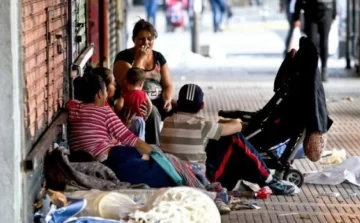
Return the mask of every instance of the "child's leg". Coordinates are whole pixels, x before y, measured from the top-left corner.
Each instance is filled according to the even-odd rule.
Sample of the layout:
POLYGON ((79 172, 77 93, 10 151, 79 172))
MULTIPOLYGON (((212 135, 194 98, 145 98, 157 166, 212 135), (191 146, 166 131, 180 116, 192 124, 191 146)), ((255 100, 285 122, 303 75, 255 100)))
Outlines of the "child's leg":
POLYGON ((145 121, 142 117, 136 116, 132 119, 132 124, 129 129, 137 136, 140 138, 140 139, 145 141, 145 121))
POLYGON ((217 183, 210 183, 206 177, 205 171, 206 167, 204 164, 191 162, 191 166, 192 170, 196 176, 201 182, 202 184, 206 186, 206 190, 209 191, 214 192, 216 193, 216 197, 214 201, 218 209, 221 214, 226 214, 230 212, 231 210, 228 205, 230 202, 230 198, 227 192, 226 188, 223 188, 220 183, 216 182, 217 183))

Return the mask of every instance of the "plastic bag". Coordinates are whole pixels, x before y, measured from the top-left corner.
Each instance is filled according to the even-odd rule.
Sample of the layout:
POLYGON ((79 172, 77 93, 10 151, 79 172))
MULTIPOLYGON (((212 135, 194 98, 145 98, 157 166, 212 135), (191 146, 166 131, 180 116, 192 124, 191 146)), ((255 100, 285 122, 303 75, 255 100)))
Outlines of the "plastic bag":
POLYGON ((298 50, 299 48, 299 41, 302 36, 301 32, 300 27, 295 27, 292 33, 290 41, 288 48, 288 52, 293 49, 298 50))
POLYGON ((174 168, 168 159, 160 152, 156 150, 153 150, 150 154, 150 155, 162 168, 168 175, 178 186, 182 186, 184 185, 183 181, 181 177, 174 168))
POLYGON ((127 217, 129 213, 137 209, 138 207, 134 201, 128 196, 117 192, 107 191, 91 190, 89 191, 77 191, 72 193, 68 193, 67 196, 73 198, 81 199, 85 199, 87 202, 85 209, 77 216, 91 216, 117 220, 127 217))
POLYGON ((321 157, 320 164, 325 166, 329 165, 333 165, 338 164, 346 160, 346 151, 343 149, 339 150, 335 149, 333 149, 331 154, 328 156, 326 156, 322 158, 321 157))
POLYGON ((175 187, 171 188, 163 188, 158 190, 147 203, 144 207, 130 214, 130 217, 135 220, 144 219, 148 223, 154 223, 158 222, 165 223, 181 222, 192 223, 209 223, 207 222, 217 223, 221 222, 220 214, 213 200, 203 192, 195 188, 185 187, 175 187))

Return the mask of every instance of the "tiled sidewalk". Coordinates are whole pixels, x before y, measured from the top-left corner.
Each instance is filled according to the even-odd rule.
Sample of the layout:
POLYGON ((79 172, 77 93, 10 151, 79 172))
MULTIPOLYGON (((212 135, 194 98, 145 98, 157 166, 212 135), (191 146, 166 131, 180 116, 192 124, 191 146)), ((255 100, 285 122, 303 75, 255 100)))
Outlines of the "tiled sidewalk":
MULTIPOLYGON (((249 222, 308 222, 337 223, 360 222, 360 201, 358 196, 351 196, 353 193, 360 192, 358 187, 348 184, 343 184, 336 186, 318 186, 305 184, 299 194, 293 197, 273 196, 269 199, 264 201, 258 200, 261 210, 249 210, 235 211, 228 215, 222 216, 222 222, 242 223, 249 222), (320 196, 324 192, 337 192, 341 194, 337 197, 320 196)), ((218 110, 223 109, 237 109, 253 111, 262 107, 273 95, 272 91, 271 84, 260 87, 257 83, 245 85, 231 83, 220 83, 214 88, 198 82, 204 88, 206 101, 206 111, 203 116, 216 120, 218 110)), ((345 148, 348 155, 360 155, 360 100, 349 101, 339 99, 344 96, 341 92, 345 89, 337 88, 326 88, 328 97, 337 99, 337 101, 328 103, 328 107, 332 118, 334 119, 334 123, 328 135, 328 149, 338 148, 340 149, 345 148)), ((295 162, 294 166, 303 172, 308 171, 314 171, 321 169, 320 165, 304 159, 295 162)), ((358 96, 359 92, 355 88, 351 96, 358 96)))

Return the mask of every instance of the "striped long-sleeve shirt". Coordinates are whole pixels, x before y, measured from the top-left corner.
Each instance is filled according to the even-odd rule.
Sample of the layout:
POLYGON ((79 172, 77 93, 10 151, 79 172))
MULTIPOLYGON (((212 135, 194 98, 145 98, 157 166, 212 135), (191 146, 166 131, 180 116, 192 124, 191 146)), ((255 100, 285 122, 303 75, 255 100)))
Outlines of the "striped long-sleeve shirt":
POLYGON ((137 140, 137 138, 122 122, 116 115, 109 106, 97 106, 93 104, 85 104, 76 100, 70 100, 66 105, 69 112, 68 119, 68 133, 70 149, 74 151, 81 150, 88 152, 95 158, 99 155, 107 152, 112 146, 123 145, 134 146, 137 140))

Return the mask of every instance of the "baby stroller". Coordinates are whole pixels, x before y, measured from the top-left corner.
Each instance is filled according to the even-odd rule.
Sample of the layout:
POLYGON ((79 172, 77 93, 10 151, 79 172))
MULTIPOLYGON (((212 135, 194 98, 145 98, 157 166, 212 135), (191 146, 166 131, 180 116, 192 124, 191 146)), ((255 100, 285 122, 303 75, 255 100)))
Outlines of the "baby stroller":
POLYGON ((167 24, 166 30, 172 32, 177 28, 180 27, 184 27, 185 21, 185 9, 187 6, 187 0, 166 0, 166 26, 167 24))
POLYGON ((244 121, 248 122, 248 126, 244 130, 243 134, 258 151, 269 168, 276 170, 276 174, 279 178, 292 182, 300 188, 304 181, 302 173, 298 170, 291 167, 295 156, 300 148, 305 137, 306 131, 312 132, 317 130, 325 134, 333 122, 328 116, 326 105, 325 97, 320 75, 317 66, 318 56, 316 48, 307 38, 303 37, 300 41, 300 47, 298 51, 293 50, 289 52, 280 67, 274 82, 274 90, 275 94, 267 104, 260 110, 255 112, 241 111, 219 111, 219 116, 227 118, 239 118, 244 121), (285 142, 286 148, 280 157, 276 156, 274 152, 278 147, 277 145, 285 142))

